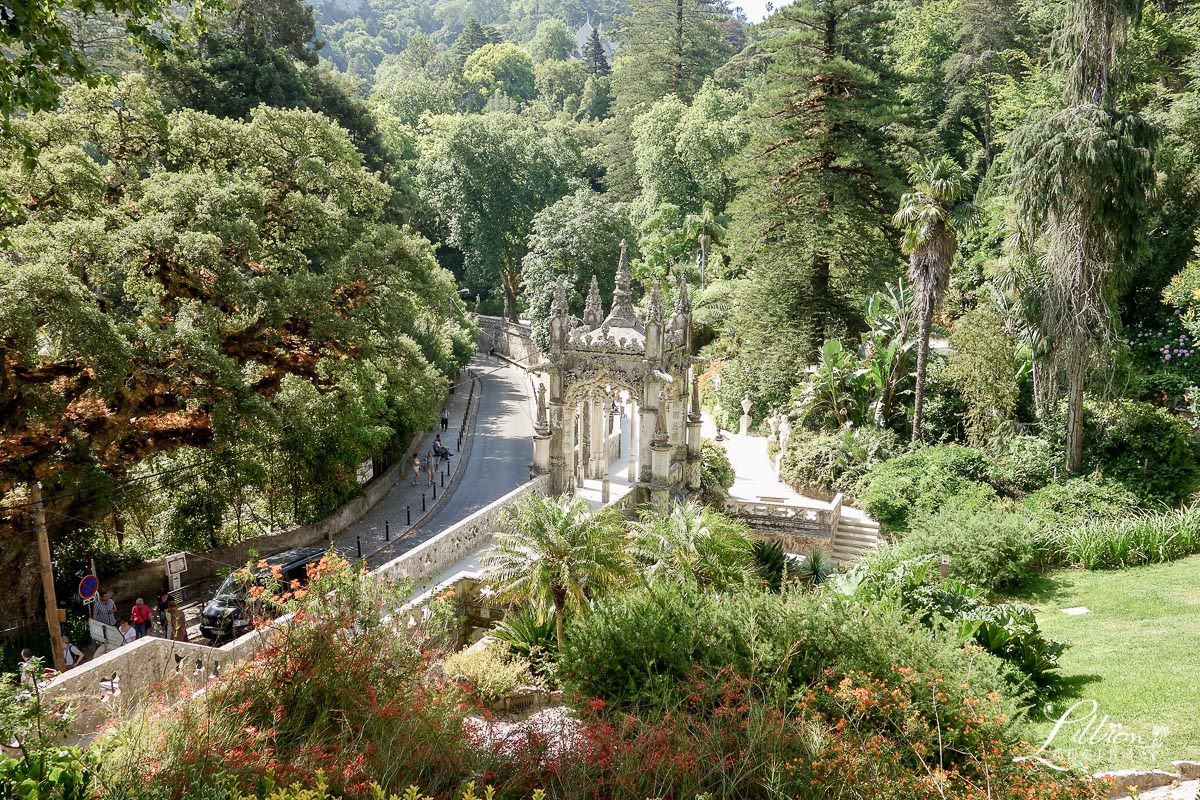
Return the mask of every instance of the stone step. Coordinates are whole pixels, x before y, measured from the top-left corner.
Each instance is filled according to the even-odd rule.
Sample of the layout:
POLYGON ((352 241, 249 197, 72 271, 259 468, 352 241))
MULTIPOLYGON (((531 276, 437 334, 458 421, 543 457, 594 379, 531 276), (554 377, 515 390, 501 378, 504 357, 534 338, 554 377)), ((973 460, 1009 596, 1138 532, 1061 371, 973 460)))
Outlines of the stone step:
POLYGON ((838 525, 838 530, 851 530, 868 531, 877 533, 881 530, 879 524, 868 524, 858 521, 853 521, 839 520, 838 525))
POLYGON ((835 538, 835 542, 860 542, 870 546, 876 546, 882 541, 877 535, 869 533, 846 532, 839 529, 835 538))

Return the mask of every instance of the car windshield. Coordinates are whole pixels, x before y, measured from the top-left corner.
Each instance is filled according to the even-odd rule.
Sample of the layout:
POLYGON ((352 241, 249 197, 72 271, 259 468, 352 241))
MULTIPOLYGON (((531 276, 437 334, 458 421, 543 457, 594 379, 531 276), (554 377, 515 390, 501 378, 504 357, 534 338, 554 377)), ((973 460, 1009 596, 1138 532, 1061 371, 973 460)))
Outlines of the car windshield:
POLYGON ((234 600, 238 598, 242 586, 242 582, 238 577, 236 573, 229 575, 221 585, 216 594, 216 600, 234 600))

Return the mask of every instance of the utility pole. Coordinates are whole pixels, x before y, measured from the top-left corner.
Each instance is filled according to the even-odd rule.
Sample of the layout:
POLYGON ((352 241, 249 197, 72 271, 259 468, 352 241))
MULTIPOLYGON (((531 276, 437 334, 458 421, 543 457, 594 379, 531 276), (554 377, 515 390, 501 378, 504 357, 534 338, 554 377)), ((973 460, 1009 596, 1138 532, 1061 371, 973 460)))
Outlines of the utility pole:
POLYGON ((62 636, 58 614, 58 609, 54 583, 50 548, 45 522, 40 483, 36 479, 30 483, 30 492, 33 503, 33 519, 38 541, 40 568, 46 612, 46 618, 50 635, 54 668, 60 672, 65 670, 62 636))

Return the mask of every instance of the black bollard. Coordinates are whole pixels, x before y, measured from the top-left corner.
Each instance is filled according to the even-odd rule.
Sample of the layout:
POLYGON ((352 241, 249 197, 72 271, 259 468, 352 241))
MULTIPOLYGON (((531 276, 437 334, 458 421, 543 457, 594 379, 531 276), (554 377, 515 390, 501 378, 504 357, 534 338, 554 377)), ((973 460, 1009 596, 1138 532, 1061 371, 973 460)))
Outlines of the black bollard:
POLYGON ((432 485, 432 499, 436 501, 437 495, 437 482, 435 481, 432 485))
POLYGON ((422 511, 423 513, 426 509, 426 498, 424 493, 422 493, 422 511))
POLYGON ((360 536, 356 535, 357 553, 358 559, 362 560, 362 553, 361 540, 360 536))
POLYGON ((441 483, 443 489, 445 486, 446 472, 441 473, 441 483))
POLYGON ((406 506, 406 525, 411 526, 411 506, 406 506))
POLYGON ((390 541, 390 525, 389 521, 385 520, 385 541, 390 541))

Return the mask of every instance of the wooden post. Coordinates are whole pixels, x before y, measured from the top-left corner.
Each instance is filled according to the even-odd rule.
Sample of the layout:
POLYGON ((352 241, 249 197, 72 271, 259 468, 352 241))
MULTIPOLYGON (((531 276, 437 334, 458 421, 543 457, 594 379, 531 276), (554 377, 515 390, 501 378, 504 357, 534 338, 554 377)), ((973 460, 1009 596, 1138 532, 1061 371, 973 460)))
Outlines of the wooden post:
POLYGON ((30 483, 30 493, 33 504, 33 521, 38 540, 38 548, 47 624, 49 629, 52 651, 52 658, 55 669, 61 672, 65 670, 63 651, 63 644, 54 583, 50 548, 45 523, 40 483, 36 480, 30 483))

